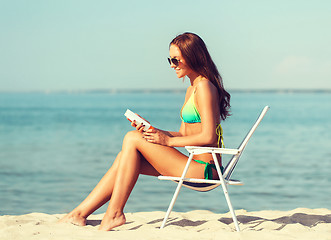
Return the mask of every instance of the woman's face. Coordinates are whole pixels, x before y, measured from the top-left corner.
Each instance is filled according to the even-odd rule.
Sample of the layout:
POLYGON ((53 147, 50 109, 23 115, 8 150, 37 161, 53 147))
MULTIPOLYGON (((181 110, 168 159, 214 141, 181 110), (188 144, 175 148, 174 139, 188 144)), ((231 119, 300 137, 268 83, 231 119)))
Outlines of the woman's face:
POLYGON ((169 51, 170 58, 174 58, 178 60, 178 65, 176 65, 171 62, 171 69, 172 67, 175 71, 178 78, 182 78, 186 76, 187 75, 189 76, 193 71, 187 66, 183 57, 182 56, 181 52, 177 46, 171 43, 169 51))

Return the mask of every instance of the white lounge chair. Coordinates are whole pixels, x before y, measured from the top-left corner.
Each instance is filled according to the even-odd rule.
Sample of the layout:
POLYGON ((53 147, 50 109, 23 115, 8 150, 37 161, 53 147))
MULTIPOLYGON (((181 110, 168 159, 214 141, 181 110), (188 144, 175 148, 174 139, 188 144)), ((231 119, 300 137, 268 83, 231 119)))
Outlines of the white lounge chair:
POLYGON ((266 106, 262 111, 260 115, 254 124, 237 149, 218 148, 210 147, 205 147, 187 146, 185 147, 189 153, 188 161, 184 169, 181 177, 161 176, 157 177, 161 180, 170 180, 178 182, 177 188, 171 201, 165 217, 161 226, 163 229, 172 210, 180 190, 182 186, 190 188, 197 191, 208 191, 213 189, 220 185, 222 186, 223 191, 237 231, 239 232, 240 230, 236 215, 233 209, 227 189, 227 185, 243 185, 243 183, 237 180, 230 179, 231 176, 234 170, 243 151, 252 135, 270 107, 266 106), (187 172, 194 155, 202 154, 204 153, 211 153, 213 157, 217 172, 218 172, 218 176, 221 176, 219 180, 198 179, 194 178, 184 178, 187 172), (216 154, 229 154, 233 156, 228 163, 225 168, 222 175, 216 154))

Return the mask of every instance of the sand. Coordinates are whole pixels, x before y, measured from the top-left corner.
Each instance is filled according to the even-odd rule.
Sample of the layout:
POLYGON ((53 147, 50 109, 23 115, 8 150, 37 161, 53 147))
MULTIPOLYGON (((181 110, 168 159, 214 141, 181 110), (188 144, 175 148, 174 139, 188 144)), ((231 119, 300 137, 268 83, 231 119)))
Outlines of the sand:
POLYGON ((240 210, 236 211, 240 223, 241 233, 235 231, 230 213, 222 214, 216 214, 209 211, 198 210, 185 213, 176 212, 172 212, 165 228, 159 229, 165 212, 148 212, 126 213, 127 223, 108 232, 105 232, 97 230, 104 214, 92 215, 88 218, 87 226, 77 226, 66 223, 57 223, 57 220, 65 214, 56 214, 32 213, 24 215, 15 216, 11 215, 0 216, 0 240, 19 239, 29 240, 32 239, 53 239, 64 240, 68 239, 83 240, 97 239, 101 240, 112 239, 142 239, 146 240, 157 239, 182 240, 203 239, 228 239, 235 240, 250 239, 259 240, 288 239, 331 240, 331 210, 325 209, 312 209, 300 208, 289 211, 268 211, 248 212, 244 210, 240 210))

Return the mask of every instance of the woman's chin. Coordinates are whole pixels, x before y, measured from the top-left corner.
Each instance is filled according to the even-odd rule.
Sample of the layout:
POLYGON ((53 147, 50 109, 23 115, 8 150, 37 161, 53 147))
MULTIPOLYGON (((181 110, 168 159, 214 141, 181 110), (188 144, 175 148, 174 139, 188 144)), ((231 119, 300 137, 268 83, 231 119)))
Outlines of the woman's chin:
POLYGON ((180 78, 186 77, 184 76, 186 75, 181 74, 177 74, 177 77, 180 78))

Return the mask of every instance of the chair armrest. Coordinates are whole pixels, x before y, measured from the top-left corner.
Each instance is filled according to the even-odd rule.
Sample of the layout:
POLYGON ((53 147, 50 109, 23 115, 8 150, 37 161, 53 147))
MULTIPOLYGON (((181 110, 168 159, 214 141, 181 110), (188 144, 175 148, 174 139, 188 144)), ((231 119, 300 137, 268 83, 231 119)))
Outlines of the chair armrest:
POLYGON ((210 147, 192 146, 185 146, 185 147, 189 153, 199 154, 208 153, 212 153, 212 152, 220 154, 227 154, 234 155, 239 153, 239 150, 237 149, 222 148, 210 147))

